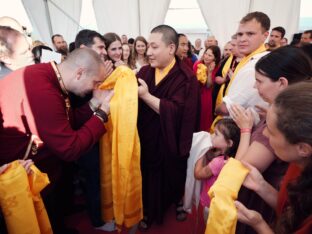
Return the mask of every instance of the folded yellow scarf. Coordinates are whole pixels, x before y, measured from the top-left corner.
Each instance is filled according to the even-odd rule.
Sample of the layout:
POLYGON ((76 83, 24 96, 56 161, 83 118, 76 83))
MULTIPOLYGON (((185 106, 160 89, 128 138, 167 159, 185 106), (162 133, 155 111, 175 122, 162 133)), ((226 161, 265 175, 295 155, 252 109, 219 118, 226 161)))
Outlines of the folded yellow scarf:
POLYGON ((31 166, 32 174, 27 177, 27 173, 23 167, 18 161, 10 162, 9 168, 4 173, 0 175, 0 204, 6 223, 8 232, 11 234, 30 234, 28 233, 37 234, 48 234, 53 233, 52 230, 47 213, 40 195, 40 191, 49 183, 49 180, 46 173, 41 173, 35 166, 31 166))
POLYGON ((203 84, 206 84, 207 80, 207 66, 203 64, 202 65, 201 63, 197 65, 197 69, 196 76, 198 80, 199 81, 203 84))
POLYGON ((111 114, 109 120, 105 125, 107 131, 100 141, 101 186, 102 216, 105 221, 115 219, 119 232, 123 224, 128 228, 136 224, 143 218, 142 199, 142 183, 140 165, 140 145, 137 127, 138 101, 138 84, 134 72, 126 66, 119 66, 104 82, 100 87, 102 89, 109 89, 114 88, 114 95, 110 102, 110 110, 111 114))
POLYGON ((207 222, 205 234, 235 234, 236 225, 237 221, 237 211, 234 202, 237 199, 238 193, 243 182, 249 171, 249 170, 242 165, 240 161, 230 158, 221 171, 218 178, 210 189, 208 193, 211 199, 210 207, 209 212, 209 216, 207 222))

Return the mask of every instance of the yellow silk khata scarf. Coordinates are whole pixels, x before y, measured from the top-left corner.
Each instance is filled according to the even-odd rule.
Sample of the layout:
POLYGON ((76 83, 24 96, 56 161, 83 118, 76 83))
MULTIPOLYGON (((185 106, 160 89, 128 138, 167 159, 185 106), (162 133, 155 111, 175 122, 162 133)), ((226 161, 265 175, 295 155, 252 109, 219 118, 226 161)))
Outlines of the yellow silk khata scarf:
POLYGON ((205 234, 235 234, 236 225, 237 221, 237 211, 234 202, 237 199, 238 193, 243 182, 249 171, 249 170, 242 165, 240 161, 230 158, 221 171, 218 178, 210 189, 208 193, 211 199, 209 211, 209 215, 206 227, 205 234))
POLYGON ((203 64, 198 64, 197 67, 196 76, 199 82, 203 83, 201 84, 206 84, 207 80, 207 66, 203 64))
POLYGON ((110 102, 110 110, 111 114, 109 119, 105 126, 107 131, 100 141, 101 186, 102 217, 106 221, 115 219, 119 232, 123 224, 128 228, 138 223, 143 218, 142 199, 142 183, 140 165, 140 143, 137 128, 138 100, 138 84, 134 72, 126 66, 119 66, 104 82, 100 87, 102 89, 110 89, 114 88, 114 95, 110 102))
POLYGON ((5 220, 8 232, 11 234, 49 234, 53 233, 47 213, 40 195, 40 191, 49 184, 49 180, 47 174, 41 172, 33 165, 31 166, 32 174, 27 176, 26 172, 22 165, 17 161, 10 163, 9 168, 4 173, 0 175, 0 204, 5 220))
MULTIPOLYGON (((267 50, 266 49, 264 45, 264 44, 259 47, 259 48, 249 55, 244 57, 239 63, 236 68, 227 87, 225 91, 225 95, 227 95, 230 87, 236 77, 236 76, 240 69, 246 65, 254 55, 261 53, 267 50)), ((222 76, 225 77, 229 71, 231 63, 233 59, 233 56, 231 55, 225 64, 222 71, 222 76)), ((224 95, 223 97, 223 95, 225 86, 225 84, 223 84, 220 89, 218 93, 216 103, 216 107, 221 104, 222 104, 224 95)), ((215 124, 218 120, 222 119, 222 115, 218 115, 215 119, 211 127, 211 133, 213 133, 215 124)))

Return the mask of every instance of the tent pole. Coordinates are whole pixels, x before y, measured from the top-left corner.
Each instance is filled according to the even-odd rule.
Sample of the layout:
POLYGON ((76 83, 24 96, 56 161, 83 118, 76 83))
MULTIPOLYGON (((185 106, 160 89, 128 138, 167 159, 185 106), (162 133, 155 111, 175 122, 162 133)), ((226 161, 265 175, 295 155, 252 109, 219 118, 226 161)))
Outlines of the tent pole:
POLYGON ((45 6, 46 16, 47 14, 48 26, 50 34, 50 38, 52 37, 53 33, 52 25, 51 20, 50 14, 47 1, 49 0, 43 0, 45 6))

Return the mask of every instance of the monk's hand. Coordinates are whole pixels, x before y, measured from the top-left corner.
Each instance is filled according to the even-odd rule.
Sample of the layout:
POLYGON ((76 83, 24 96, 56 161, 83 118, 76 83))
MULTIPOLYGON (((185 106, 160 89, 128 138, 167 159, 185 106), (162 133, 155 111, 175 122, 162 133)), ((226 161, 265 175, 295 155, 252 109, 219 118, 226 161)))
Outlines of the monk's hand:
POLYGON ((26 160, 19 160, 19 163, 23 166, 27 173, 28 174, 29 174, 33 171, 31 171, 31 166, 34 164, 32 160, 30 159, 26 160))
POLYGON ((138 79, 139 84, 138 91, 138 95, 140 98, 144 98, 144 96, 145 96, 149 93, 148 88, 148 87, 145 81, 139 78, 138 79))
POLYGON ((5 164, 1 166, 0 169, 0 175, 6 171, 9 165, 10 164, 5 164))
POLYGON ((113 63, 109 60, 103 62, 104 66, 104 81, 113 71, 113 63))

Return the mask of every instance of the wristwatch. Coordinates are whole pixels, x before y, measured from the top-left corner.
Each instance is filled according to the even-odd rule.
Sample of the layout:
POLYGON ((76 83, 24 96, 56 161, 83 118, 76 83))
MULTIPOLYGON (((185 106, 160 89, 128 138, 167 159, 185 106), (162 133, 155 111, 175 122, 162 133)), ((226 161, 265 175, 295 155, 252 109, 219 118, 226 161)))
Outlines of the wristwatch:
POLYGON ((98 117, 103 123, 106 123, 108 120, 108 114, 107 116, 106 112, 99 108, 100 109, 97 109, 94 113, 94 115, 98 117))

